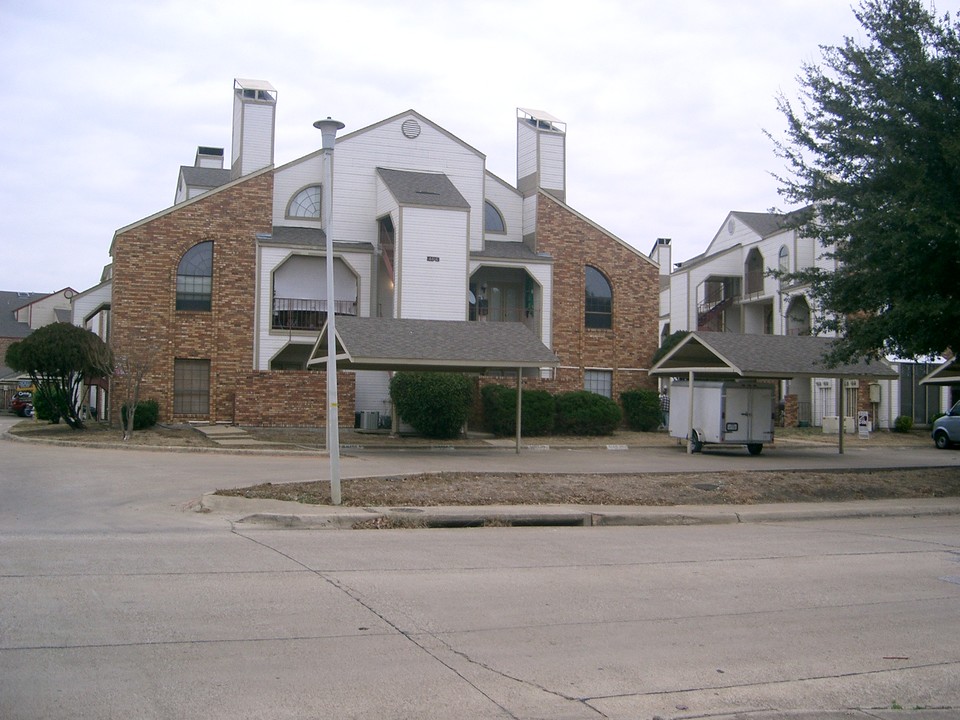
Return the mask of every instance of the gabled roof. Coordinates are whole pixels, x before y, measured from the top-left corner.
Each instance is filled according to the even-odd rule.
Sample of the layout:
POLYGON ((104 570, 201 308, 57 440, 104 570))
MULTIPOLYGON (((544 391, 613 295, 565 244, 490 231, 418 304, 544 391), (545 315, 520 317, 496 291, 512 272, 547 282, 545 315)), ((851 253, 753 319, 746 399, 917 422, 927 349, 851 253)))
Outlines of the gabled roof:
POLYGON ((651 368, 650 375, 673 376, 684 375, 691 371, 696 374, 722 377, 764 379, 785 379, 799 377, 865 378, 897 378, 897 372, 882 361, 863 361, 833 366, 828 365, 824 359, 833 346, 834 338, 806 336, 758 335, 697 331, 690 334, 651 368))
MULTIPOLYGON (((559 359, 522 323, 373 318, 336 316, 337 362, 339 369, 371 370, 419 370, 477 372, 494 369, 554 367, 559 365, 559 359)), ((328 324, 324 326, 307 364, 321 369, 326 357, 328 324)))
POLYGON ((378 167, 377 172, 389 191, 400 205, 415 206, 443 207, 457 209, 469 209, 470 205, 445 174, 391 169, 378 167))
POLYGON ((957 363, 956 356, 950 360, 942 364, 919 381, 921 385, 947 385, 956 384, 960 385, 960 363, 957 363))

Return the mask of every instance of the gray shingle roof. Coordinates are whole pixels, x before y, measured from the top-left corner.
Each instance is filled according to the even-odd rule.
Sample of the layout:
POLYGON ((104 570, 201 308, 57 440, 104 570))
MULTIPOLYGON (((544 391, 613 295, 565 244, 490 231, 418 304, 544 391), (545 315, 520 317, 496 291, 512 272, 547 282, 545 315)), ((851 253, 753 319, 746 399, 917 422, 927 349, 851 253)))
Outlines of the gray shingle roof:
POLYGON ((536 254, 525 243, 519 242, 496 241, 486 240, 484 246, 484 250, 471 252, 471 257, 480 257, 513 260, 532 261, 536 260, 543 261, 548 261, 553 259, 547 254, 536 254))
MULTIPOLYGON (((558 366, 559 360, 534 333, 521 323, 423 320, 336 316, 336 331, 338 342, 338 367, 342 369, 418 369, 476 371, 525 367, 558 366)), ((322 369, 322 361, 326 356, 326 326, 312 355, 321 362, 313 366, 322 369)))
POLYGON ((755 335, 698 331, 689 335, 651 369, 652 375, 681 375, 693 369, 697 374, 732 377, 779 379, 801 377, 896 378, 897 372, 881 361, 851 363, 830 367, 823 359, 832 347, 833 338, 805 336, 755 335))
POLYGON ((469 204, 446 175, 438 173, 430 173, 377 168, 377 172, 398 203, 402 205, 441 207, 460 209, 469 209, 469 204))
POLYGON ((9 338, 23 338, 30 334, 30 329, 28 324, 16 321, 14 312, 25 305, 47 296, 47 293, 18 292, 14 291, 0 291, 0 337, 9 338))
POLYGON ((215 188, 230 182, 231 176, 231 171, 226 169, 197 167, 193 166, 181 166, 181 173, 187 185, 194 187, 215 188))

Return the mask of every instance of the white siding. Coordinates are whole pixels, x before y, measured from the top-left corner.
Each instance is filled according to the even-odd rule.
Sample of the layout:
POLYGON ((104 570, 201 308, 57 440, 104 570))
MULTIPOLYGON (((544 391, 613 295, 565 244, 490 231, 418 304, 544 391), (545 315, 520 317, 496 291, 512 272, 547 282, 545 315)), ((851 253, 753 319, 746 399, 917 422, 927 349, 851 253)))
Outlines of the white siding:
POLYGON ((467 316, 467 269, 468 265, 467 224, 468 215, 461 211, 403 208, 401 215, 401 231, 398 245, 397 270, 398 274, 397 291, 399 317, 409 319, 465 320, 467 316), (430 261, 431 257, 440 261, 430 261))
MULTIPOLYGON (((256 304, 257 350, 255 357, 255 370, 268 370, 271 359, 290 341, 312 344, 316 339, 305 336, 294 336, 282 331, 271 331, 273 288, 273 272, 294 254, 311 258, 303 265, 307 268, 314 257, 317 261, 316 267, 322 276, 313 273, 318 287, 325 289, 325 270, 322 253, 313 253, 282 247, 261 247, 259 253, 258 299, 256 304)), ((341 253, 336 256, 339 261, 335 267, 335 281, 339 295, 353 295, 352 283, 356 282, 357 312, 359 316, 369 316, 372 278, 370 253, 341 253), (343 278, 350 290, 339 293, 340 278, 343 278), (339 266, 340 275, 336 275, 339 266)), ((289 278, 299 277, 303 273, 294 269, 289 278)), ((352 296, 341 298, 351 300, 352 296)))
POLYGON ((288 205, 293 196, 305 187, 310 185, 323 184, 323 154, 314 154, 278 169, 274 176, 273 223, 276 226, 320 227, 319 220, 289 219, 285 217, 288 205))
POLYGON ((536 217, 538 196, 534 194, 523 200, 523 234, 527 235, 536 231, 536 217))
POLYGON ((444 173, 471 206, 469 237, 483 237, 484 157, 421 118, 405 114, 353 136, 346 136, 336 146, 334 166, 334 234, 336 240, 377 243, 377 167, 405 170, 444 173), (401 127, 406 119, 415 119, 422 129, 418 138, 410 139, 402 134, 401 127))
POLYGON ((107 282, 83 292, 74 297, 71 304, 72 308, 71 320, 73 324, 84 328, 84 319, 100 306, 111 303, 112 293, 112 282, 107 282))
POLYGON ((385 371, 358 371, 354 374, 356 378, 355 393, 355 408, 357 412, 376 411, 382 415, 389 415, 391 408, 389 397, 389 391, 390 373, 385 371))
POLYGON ((762 238, 739 218, 728 216, 707 249, 708 254, 718 253, 731 248, 739 244, 746 246, 752 245, 762 238), (732 219, 734 228, 732 233, 728 230, 732 219))
POLYGON ((524 121, 518 121, 517 146, 517 175, 518 179, 526 177, 537 172, 537 132, 534 128, 524 121))
POLYGON ((542 133, 540 141, 540 186, 547 189, 565 190, 565 135, 550 133, 542 133))
POLYGON ((245 175, 270 165, 273 161, 273 139, 274 105, 248 103, 244 113, 242 133, 242 143, 241 174, 245 175))
MULTIPOLYGON (((506 227, 506 235, 494 234, 487 235, 487 239, 502 241, 522 241, 523 235, 523 200, 519 192, 503 183, 488 172, 486 178, 486 199, 493 203, 502 214, 506 227)), ((478 238, 471 236, 471 250, 481 250, 482 246, 478 238)))

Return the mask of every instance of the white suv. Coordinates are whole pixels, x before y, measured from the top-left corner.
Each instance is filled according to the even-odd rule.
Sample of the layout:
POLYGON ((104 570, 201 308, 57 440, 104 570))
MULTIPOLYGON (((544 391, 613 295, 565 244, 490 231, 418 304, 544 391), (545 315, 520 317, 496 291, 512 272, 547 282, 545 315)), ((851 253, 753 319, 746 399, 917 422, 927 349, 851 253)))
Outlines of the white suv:
POLYGON ((960 401, 958 401, 947 414, 935 420, 933 425, 931 434, 937 448, 942 449, 946 449, 952 444, 960 444, 960 401))

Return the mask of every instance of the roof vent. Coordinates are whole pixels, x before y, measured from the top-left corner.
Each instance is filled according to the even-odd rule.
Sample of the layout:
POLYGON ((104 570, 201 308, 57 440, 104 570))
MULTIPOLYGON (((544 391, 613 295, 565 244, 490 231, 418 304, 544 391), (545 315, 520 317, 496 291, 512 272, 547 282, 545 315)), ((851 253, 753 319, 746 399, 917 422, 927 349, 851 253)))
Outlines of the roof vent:
POLYGON ((403 135, 409 139, 415 139, 421 134, 421 126, 415 119, 411 118, 404 121, 401 127, 403 135))

